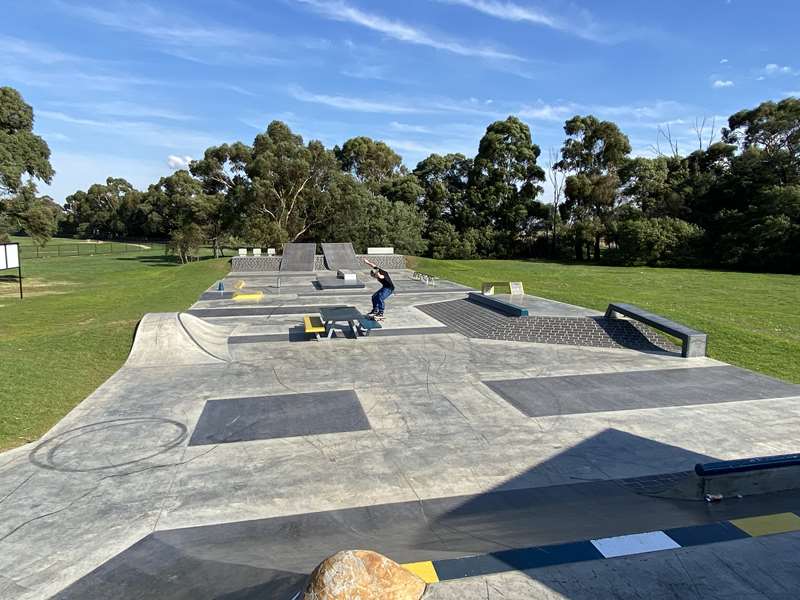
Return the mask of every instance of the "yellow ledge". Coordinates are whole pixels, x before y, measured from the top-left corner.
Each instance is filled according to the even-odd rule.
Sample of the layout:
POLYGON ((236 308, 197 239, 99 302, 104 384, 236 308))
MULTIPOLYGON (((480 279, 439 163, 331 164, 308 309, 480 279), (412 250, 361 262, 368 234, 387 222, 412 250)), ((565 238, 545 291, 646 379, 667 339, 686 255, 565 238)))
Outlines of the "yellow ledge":
POLYGON ((414 574, 427 583, 430 584, 439 582, 438 575, 431 561, 419 562, 402 564, 401 566, 410 572, 414 574))
POLYGON ((234 293, 233 298, 234 301, 256 301, 261 300, 263 296, 263 292, 259 291, 258 292, 240 293, 234 293))

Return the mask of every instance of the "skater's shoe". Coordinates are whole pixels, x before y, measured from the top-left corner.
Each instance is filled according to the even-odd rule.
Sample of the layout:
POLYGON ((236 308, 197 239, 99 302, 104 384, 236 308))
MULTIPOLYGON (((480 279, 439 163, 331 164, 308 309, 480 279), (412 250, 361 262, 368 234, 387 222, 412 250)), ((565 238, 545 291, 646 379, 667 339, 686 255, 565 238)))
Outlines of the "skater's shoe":
POLYGON ((379 321, 383 321, 384 319, 384 315, 381 311, 380 313, 376 313, 373 318, 374 320, 379 321))
POLYGON ((370 319, 374 319, 377 313, 377 311, 373 310, 366 314, 366 318, 370 319))

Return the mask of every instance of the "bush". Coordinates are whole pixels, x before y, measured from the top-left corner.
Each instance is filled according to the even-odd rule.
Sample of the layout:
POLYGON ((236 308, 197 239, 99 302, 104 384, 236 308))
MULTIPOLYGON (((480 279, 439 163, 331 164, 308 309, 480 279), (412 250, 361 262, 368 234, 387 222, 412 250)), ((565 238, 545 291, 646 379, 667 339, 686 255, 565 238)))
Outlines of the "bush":
POLYGON ((697 261, 697 250, 705 232, 700 227, 679 219, 668 217, 666 218, 644 218, 624 220, 616 224, 610 239, 617 245, 607 253, 606 257, 609 262, 626 265, 673 266, 686 265, 697 261))

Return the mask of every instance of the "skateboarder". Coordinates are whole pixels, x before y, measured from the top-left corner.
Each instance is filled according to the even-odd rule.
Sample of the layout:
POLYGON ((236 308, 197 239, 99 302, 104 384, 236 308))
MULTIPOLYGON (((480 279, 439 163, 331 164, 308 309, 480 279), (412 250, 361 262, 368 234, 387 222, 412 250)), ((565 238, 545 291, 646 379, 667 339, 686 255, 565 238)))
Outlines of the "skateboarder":
POLYGON ((363 261, 372 268, 370 275, 381 283, 382 287, 372 296, 372 310, 366 317, 378 320, 383 320, 384 314, 385 301, 394 291, 395 287, 389 273, 379 267, 367 259, 363 261))

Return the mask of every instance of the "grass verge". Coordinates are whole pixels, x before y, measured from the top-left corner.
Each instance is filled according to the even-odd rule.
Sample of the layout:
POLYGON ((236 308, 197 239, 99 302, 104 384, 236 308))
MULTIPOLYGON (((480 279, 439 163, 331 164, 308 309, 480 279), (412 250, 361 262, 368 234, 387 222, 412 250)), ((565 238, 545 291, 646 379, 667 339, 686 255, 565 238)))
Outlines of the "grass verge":
POLYGON ((0 272, 0 363, 4 377, 0 389, 0 451, 37 439, 65 414, 119 368, 127 357, 136 323, 146 312, 164 312, 184 310, 215 280, 225 275, 229 269, 228 259, 207 260, 181 265, 159 252, 143 252, 134 254, 22 260, 26 299, 19 301, 14 271, 0 272))

